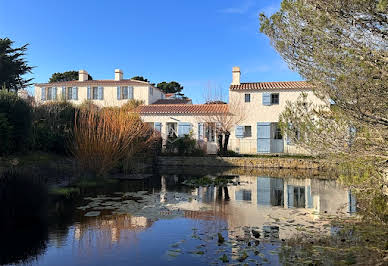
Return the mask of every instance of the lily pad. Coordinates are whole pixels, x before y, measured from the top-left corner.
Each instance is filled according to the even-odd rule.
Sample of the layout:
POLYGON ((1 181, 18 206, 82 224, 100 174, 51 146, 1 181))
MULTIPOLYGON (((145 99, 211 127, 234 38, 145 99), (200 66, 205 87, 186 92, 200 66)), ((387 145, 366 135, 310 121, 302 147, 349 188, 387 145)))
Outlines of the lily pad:
POLYGON ((91 212, 87 212, 84 216, 89 217, 95 217, 100 215, 100 211, 89 211, 91 212))

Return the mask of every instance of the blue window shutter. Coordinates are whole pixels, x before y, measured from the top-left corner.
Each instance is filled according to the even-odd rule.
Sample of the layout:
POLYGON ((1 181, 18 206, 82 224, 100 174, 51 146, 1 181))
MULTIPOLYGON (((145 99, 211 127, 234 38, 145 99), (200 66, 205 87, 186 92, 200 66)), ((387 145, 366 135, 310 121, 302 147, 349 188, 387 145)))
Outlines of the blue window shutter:
POLYGON ((128 99, 132 99, 135 97, 133 96, 134 88, 133 87, 128 87, 128 99))
POLYGON ((52 100, 57 100, 57 87, 53 87, 52 90, 52 100))
POLYGON ((198 123, 198 140, 203 140, 204 138, 204 124, 202 123, 198 123))
POLYGON ((91 100, 91 88, 89 85, 87 88, 87 99, 90 100, 91 100))
POLYGON ((47 88, 43 87, 41 89, 41 100, 44 101, 46 100, 46 89, 47 88))
POLYGON ((78 100, 78 88, 77 87, 73 87, 72 90, 72 99, 74 100, 78 100))
POLYGON ((66 87, 62 87, 62 100, 66 100, 66 87))
POLYGON ((102 87, 98 87, 98 98, 99 100, 103 100, 104 98, 104 88, 102 87))
POLYGON ((268 106, 272 105, 271 104, 271 94, 269 93, 263 93, 262 95, 262 99, 263 105, 268 106))
POLYGON ((159 122, 155 122, 154 125, 154 129, 159 132, 161 132, 161 130, 162 124, 159 122))
POLYGON ((236 126, 235 132, 236 138, 243 138, 244 136, 244 127, 242 126, 236 126))
POLYGON ((117 88, 117 100, 120 100, 121 98, 121 89, 119 85, 117 88))
POLYGON ((271 149, 270 150, 271 144, 271 123, 263 122, 259 123, 257 123, 257 152, 260 153, 270 153, 271 149))

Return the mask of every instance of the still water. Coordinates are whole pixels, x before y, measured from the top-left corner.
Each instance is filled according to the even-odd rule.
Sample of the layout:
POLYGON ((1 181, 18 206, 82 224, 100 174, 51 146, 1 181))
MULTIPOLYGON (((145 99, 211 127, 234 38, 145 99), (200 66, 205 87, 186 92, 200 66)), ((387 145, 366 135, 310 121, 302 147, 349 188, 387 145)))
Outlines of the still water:
POLYGON ((329 235, 333 230, 323 217, 331 215, 352 215, 355 211, 355 200, 351 192, 334 181, 314 178, 298 178, 294 177, 282 178, 267 176, 237 175, 229 173, 227 186, 204 186, 196 188, 182 184, 185 180, 201 177, 196 175, 178 174, 157 174, 143 180, 121 180, 102 187, 83 188, 76 198, 56 198, 50 200, 47 223, 34 225, 16 232, 6 232, 9 245, 4 249, 0 250, 2 263, 36 265, 196 265, 229 263, 254 265, 259 264, 280 265, 285 262, 282 253, 282 243, 302 231, 309 231, 329 235))

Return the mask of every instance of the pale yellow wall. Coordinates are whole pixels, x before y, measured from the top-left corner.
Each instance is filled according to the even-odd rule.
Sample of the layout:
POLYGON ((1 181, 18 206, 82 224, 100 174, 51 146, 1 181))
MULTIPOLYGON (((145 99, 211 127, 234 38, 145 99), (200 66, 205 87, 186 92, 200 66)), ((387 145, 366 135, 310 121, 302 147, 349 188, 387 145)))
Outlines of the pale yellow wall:
MULTIPOLYGON (((241 153, 257 153, 257 122, 279 122, 279 116, 286 106, 287 101, 295 102, 301 94, 303 92, 307 94, 307 101, 318 105, 325 104, 325 103, 315 96, 312 91, 302 90, 272 90, 260 91, 246 91, 229 91, 229 101, 231 102, 235 101, 239 103, 244 113, 246 114, 243 121, 238 124, 241 126, 251 126, 252 132, 252 136, 248 138, 236 138, 235 134, 235 130, 232 129, 229 148, 235 151, 239 151, 241 153), (262 100, 262 93, 279 93, 279 104, 267 106, 263 105, 262 100), (245 103, 245 94, 251 94, 249 103, 245 103)), ((306 151, 295 145, 287 145, 286 138, 287 137, 283 136, 284 142, 284 152, 294 154, 303 153, 307 153, 306 151)))
MULTIPOLYGON (((129 100, 117 100, 117 86, 104 86, 104 95, 103 100, 90 100, 95 104, 101 107, 105 107, 120 106, 126 103, 129 100)), ((134 88, 133 91, 134 99, 138 100, 142 100, 146 105, 151 104, 157 100, 162 98, 162 93, 157 88, 153 88, 154 92, 152 97, 150 97, 149 92, 149 86, 146 84, 140 86, 136 86, 130 85, 134 88)), ((76 104, 80 104, 87 99, 87 86, 78 87, 78 100, 69 100, 69 102, 76 104)), ((49 101, 41 102, 41 87, 35 85, 35 101, 39 104, 44 103, 49 101)), ((62 90, 62 86, 57 87, 57 100, 61 99, 62 90)), ((97 86, 90 86, 95 88, 97 86)))

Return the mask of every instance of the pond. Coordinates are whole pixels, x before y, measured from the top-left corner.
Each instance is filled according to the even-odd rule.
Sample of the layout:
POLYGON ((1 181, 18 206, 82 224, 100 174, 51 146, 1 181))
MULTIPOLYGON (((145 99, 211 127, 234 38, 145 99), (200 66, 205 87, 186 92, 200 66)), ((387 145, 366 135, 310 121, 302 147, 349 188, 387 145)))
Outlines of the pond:
POLYGON ((120 180, 98 187, 81 188, 76 198, 50 198, 47 223, 33 225, 29 228, 15 232, 6 232, 7 243, 3 243, 0 259, 0 263, 18 263, 32 265, 175 265, 232 264, 262 264, 277 265, 285 263, 283 242, 302 231, 315 232, 322 235, 334 234, 335 230, 325 218, 335 215, 351 216, 355 211, 356 200, 350 191, 333 180, 313 178, 306 178, 244 175, 231 173, 217 177, 213 174, 204 176, 209 183, 195 188, 198 177, 203 182, 204 174, 199 175, 191 174, 155 174, 143 180, 120 180))

